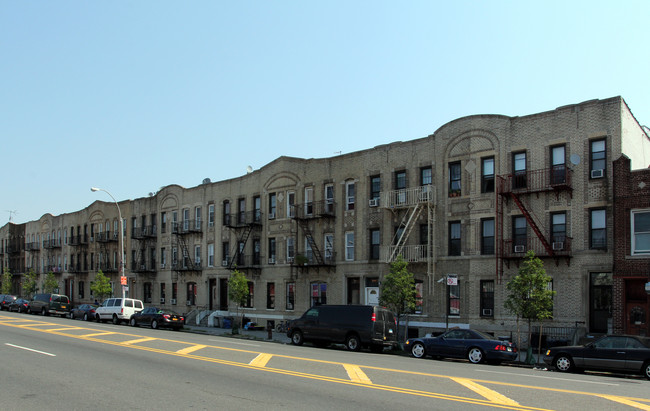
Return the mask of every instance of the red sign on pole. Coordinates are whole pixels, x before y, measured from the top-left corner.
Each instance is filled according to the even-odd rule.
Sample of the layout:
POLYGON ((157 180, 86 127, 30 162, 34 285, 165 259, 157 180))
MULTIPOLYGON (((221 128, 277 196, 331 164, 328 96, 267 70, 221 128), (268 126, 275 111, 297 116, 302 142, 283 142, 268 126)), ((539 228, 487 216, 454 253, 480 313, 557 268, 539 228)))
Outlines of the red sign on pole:
POLYGON ((120 280, 121 285, 127 285, 127 278, 126 276, 122 276, 121 275, 120 280))

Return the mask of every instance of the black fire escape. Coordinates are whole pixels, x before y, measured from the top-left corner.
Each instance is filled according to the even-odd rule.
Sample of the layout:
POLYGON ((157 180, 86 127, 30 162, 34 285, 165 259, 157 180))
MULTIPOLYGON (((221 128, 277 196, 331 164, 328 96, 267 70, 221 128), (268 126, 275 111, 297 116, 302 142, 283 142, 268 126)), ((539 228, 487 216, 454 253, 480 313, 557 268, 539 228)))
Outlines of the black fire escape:
POLYGON ((195 236, 201 236, 203 232, 202 227, 202 220, 188 220, 190 219, 179 222, 172 222, 172 233, 175 238, 175 243, 180 253, 180 258, 176 258, 172 257, 172 270, 178 273, 191 273, 189 272, 200 273, 202 270, 202 263, 199 257, 192 255, 189 247, 190 241, 195 236))
POLYGON ((147 265, 147 250, 152 249, 151 244, 155 245, 157 237, 157 225, 147 225, 149 226, 137 227, 132 228, 132 239, 138 240, 135 258, 131 261, 131 271, 135 273, 146 274, 155 274, 157 271, 156 266, 156 262, 152 257, 147 265))
POLYGON ((315 225, 326 220, 333 220, 335 217, 336 203, 330 200, 317 201, 307 202, 303 204, 296 204, 290 207, 291 218, 295 220, 302 231, 309 248, 298 252, 291 263, 301 269, 313 267, 318 268, 323 267, 329 269, 335 268, 335 254, 331 245, 325 244, 325 254, 321 252, 314 238, 314 233, 315 225))
POLYGON ((533 250, 537 257, 555 258, 556 265, 562 257, 568 265, 572 254, 571 237, 565 235, 553 237, 549 229, 545 229, 539 218, 534 215, 531 204, 539 198, 546 199, 546 195, 554 195, 557 201, 563 191, 572 196, 572 171, 564 165, 550 168, 524 171, 498 176, 496 193, 497 209, 496 215, 497 221, 496 237, 497 254, 497 280, 501 281, 503 273, 503 266, 504 262, 509 266, 510 261, 518 262, 525 257, 527 251, 533 250), (514 232, 509 235, 504 235, 504 209, 510 200, 515 204, 525 218, 528 225, 536 236, 528 236, 524 239, 515 237, 514 232))
POLYGON ((225 261, 227 269, 245 269, 258 271, 261 270, 261 257, 259 248, 259 244, 250 256, 245 253, 247 243, 253 231, 260 232, 262 225, 261 210, 248 211, 240 211, 233 215, 226 215, 224 221, 225 226, 229 228, 234 233, 237 240, 231 253, 231 258, 225 261))
POLYGON ((110 254, 117 255, 122 252, 116 248, 119 246, 119 232, 112 232, 108 231, 97 233, 94 240, 100 245, 100 255, 105 256, 102 260, 98 261, 98 269, 105 273, 117 273, 119 264, 119 255, 111 265, 110 263, 110 254), (108 246, 114 242, 115 247, 110 247, 108 246))

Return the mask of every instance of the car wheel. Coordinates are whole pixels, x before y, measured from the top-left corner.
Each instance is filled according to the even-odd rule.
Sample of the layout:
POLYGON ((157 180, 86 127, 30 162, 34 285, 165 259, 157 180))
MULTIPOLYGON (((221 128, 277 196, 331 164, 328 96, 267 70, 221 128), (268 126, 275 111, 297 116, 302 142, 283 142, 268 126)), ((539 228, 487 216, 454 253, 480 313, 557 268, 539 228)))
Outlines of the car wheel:
POLYGON ((480 348, 476 347, 472 347, 468 352, 468 360, 473 363, 476 364, 482 363, 484 359, 484 355, 483 352, 480 348))
POLYGON ((158 324, 157 320, 153 319, 155 320, 152 320, 151 324, 151 328, 154 329, 158 329, 158 324))
POLYGON ((415 342, 412 347, 411 349, 411 353, 413 357, 418 358, 424 358, 425 356, 425 349, 424 345, 420 342, 415 342))
POLYGON ((45 308, 42 308, 41 313, 42 316, 46 316, 47 313, 45 308))
POLYGON ((643 373, 647 379, 650 379, 650 361, 648 361, 644 364, 643 369, 643 373))
POLYGON ((358 336, 355 334, 350 334, 346 339, 346 340, 345 344, 347 349, 351 351, 359 351, 361 348, 361 343, 358 336))
POLYGON ((114 325, 118 325, 120 322, 120 321, 116 314, 114 314, 112 318, 112 322, 114 325))
POLYGON ((99 314, 96 314, 95 316, 95 320, 98 324, 100 322, 100 318, 99 314))
POLYGON ((84 313, 83 319, 84 321, 88 321, 89 317, 88 318, 88 313, 84 313))
POLYGON ((304 342, 303 334, 299 331, 294 331, 291 336, 291 341, 293 345, 299 346, 303 344, 304 342))
POLYGON ((555 358, 554 363, 556 370, 560 371, 561 372, 568 372, 573 370, 574 366, 572 359, 569 355, 561 354, 555 358))
POLYGON ((130 320, 130 324, 133 328, 134 327, 137 325, 136 322, 135 318, 132 317, 130 320))

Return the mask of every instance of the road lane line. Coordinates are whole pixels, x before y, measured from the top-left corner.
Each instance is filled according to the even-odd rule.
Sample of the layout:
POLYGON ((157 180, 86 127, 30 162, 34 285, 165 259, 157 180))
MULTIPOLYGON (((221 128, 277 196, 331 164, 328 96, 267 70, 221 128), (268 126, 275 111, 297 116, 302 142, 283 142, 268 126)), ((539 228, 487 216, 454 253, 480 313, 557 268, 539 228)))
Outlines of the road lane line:
POLYGON ((222 339, 210 339, 207 341, 222 342, 228 343, 230 344, 247 346, 256 347, 260 347, 260 345, 259 344, 243 343, 240 342, 228 341, 228 337, 226 337, 222 339))
POLYGON ((521 404, 493 390, 476 383, 470 379, 462 378, 451 377, 450 379, 466 387, 489 400, 495 403, 508 405, 513 406, 518 406, 521 404))
POLYGON ((101 332, 99 333, 94 333, 82 335, 81 335, 77 337, 83 338, 101 336, 103 335, 118 334, 117 332, 101 332))
POLYGON ((77 327, 68 327, 64 328, 49 329, 46 331, 57 331, 74 330, 78 330, 83 328, 77 327))
POLYGON ((136 339, 123 342, 122 343, 122 344, 127 345, 135 344, 137 343, 155 340, 158 338, 146 337, 144 338, 136 339))
POLYGON ((343 364, 344 367, 351 381, 361 383, 368 384, 372 384, 372 382, 362 370, 359 366, 351 364, 343 364))
POLYGON ((205 345, 194 345, 183 349, 177 350, 176 353, 181 354, 188 354, 199 350, 208 347, 205 345))
POLYGON ((11 344, 9 343, 5 343, 5 345, 12 347, 17 348, 28 351, 45 355, 55 357, 56 355, 54 354, 41 351, 25 347, 11 344))
POLYGON ((620 384, 614 383, 609 383, 592 381, 578 380, 580 379, 564 378, 547 376, 535 375, 531 375, 518 373, 506 372, 491 371, 483 370, 476 370, 476 372, 481 372, 507 375, 521 377, 535 378, 544 379, 548 379, 562 381, 567 381, 579 383, 591 384, 613 386, 620 386, 620 384))
POLYGON ((647 411, 650 411, 650 405, 644 404, 639 403, 622 397, 610 395, 603 394, 599 396, 605 399, 609 400, 632 407, 647 411))
POLYGON ((273 356, 272 354, 264 353, 260 353, 257 357, 250 362, 249 365, 257 367, 265 367, 266 365, 273 356))

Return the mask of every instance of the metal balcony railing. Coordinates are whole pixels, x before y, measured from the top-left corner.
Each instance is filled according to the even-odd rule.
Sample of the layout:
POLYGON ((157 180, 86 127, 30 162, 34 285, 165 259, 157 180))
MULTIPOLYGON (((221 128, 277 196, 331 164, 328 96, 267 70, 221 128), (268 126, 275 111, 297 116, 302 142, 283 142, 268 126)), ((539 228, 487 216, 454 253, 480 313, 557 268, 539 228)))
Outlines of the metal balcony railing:
POLYGON ((544 246, 541 240, 536 235, 525 239, 506 239, 502 240, 503 258, 521 258, 525 257, 527 251, 531 250, 534 251, 536 256, 541 257, 555 257, 562 256, 564 257, 572 255, 572 237, 548 237, 553 241, 550 241, 552 251, 551 255, 544 246))
POLYGON ((308 202, 301 204, 295 204, 289 207, 289 218, 304 219, 330 217, 335 217, 336 203, 330 200, 308 202))
POLYGON ((409 188, 386 191, 380 193, 379 203, 376 203, 376 199, 371 199, 369 202, 369 206, 374 207, 395 208, 410 207, 421 204, 431 203, 435 203, 435 193, 434 186, 430 185, 425 185, 409 188))
POLYGON ((530 170, 503 175, 498 176, 497 182, 499 194, 508 194, 512 192, 517 194, 521 193, 551 191, 572 190, 572 177, 573 171, 565 166, 556 166, 554 167, 534 170, 530 170))

